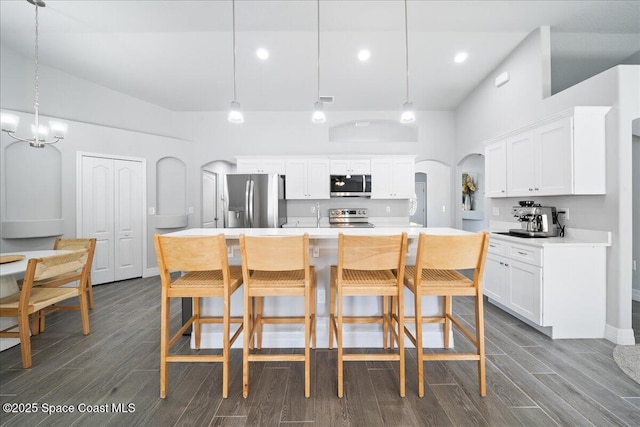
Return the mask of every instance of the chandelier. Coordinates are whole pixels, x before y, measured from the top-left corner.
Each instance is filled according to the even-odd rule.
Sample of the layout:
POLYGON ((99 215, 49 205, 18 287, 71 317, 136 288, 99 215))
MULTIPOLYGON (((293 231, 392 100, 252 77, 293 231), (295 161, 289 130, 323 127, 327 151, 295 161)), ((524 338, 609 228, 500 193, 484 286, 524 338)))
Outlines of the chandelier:
POLYGON ((15 135, 19 122, 19 117, 14 115, 3 113, 0 117, 0 122, 1 130, 5 132, 14 139, 23 142, 27 142, 33 147, 42 148, 50 144, 54 144, 63 139, 67 130, 67 124, 55 121, 50 121, 48 127, 39 123, 39 65, 38 48, 39 28, 38 11, 40 7, 46 7, 44 0, 26 0, 35 6, 35 51, 34 62, 35 66, 34 89, 34 110, 35 120, 31 127, 33 136, 30 138, 22 138, 15 135))
POLYGON ((413 123, 416 119, 413 104, 409 99, 409 59, 408 36, 408 30, 407 7, 407 0, 405 0, 404 3, 405 27, 405 38, 406 80, 406 101, 403 105, 403 110, 400 121, 402 123, 413 123))

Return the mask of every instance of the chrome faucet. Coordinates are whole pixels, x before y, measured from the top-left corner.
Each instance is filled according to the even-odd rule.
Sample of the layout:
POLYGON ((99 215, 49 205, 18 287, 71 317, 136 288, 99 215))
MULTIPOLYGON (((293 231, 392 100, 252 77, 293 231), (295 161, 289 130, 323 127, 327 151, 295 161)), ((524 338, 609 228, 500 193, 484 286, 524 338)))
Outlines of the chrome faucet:
POLYGON ((316 204, 316 214, 317 224, 317 228, 320 228, 320 221, 321 217, 320 210, 320 205, 318 201, 316 204))

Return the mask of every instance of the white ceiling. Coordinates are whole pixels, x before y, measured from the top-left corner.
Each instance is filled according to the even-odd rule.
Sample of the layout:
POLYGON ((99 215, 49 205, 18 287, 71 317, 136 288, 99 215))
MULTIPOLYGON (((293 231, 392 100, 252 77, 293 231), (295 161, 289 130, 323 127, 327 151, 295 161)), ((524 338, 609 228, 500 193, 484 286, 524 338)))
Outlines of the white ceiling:
MULTIPOLYGON (((135 1, 65 1, 47 0, 47 6, 40 10, 40 59, 42 63, 109 88, 175 111, 226 110, 233 97, 232 36, 232 0, 198 1, 141 0, 135 1)), ((554 46, 554 54, 605 56, 613 65, 640 49, 640 1, 446 1, 408 0, 410 96, 418 110, 451 110, 529 34, 540 26, 550 26, 553 34, 563 35, 572 43, 566 48, 554 46), (579 42, 581 35, 597 33, 603 42, 585 45, 579 42), (453 63, 453 55, 462 50, 469 52, 469 59, 462 65, 453 63)), ((335 103, 326 110, 397 110, 406 99, 405 77, 404 0, 320 0, 321 95, 335 96, 335 103), (372 51, 371 59, 366 63, 357 61, 356 52, 364 46, 372 51)), ((237 99, 245 110, 310 110, 317 95, 317 24, 315 0, 236 0, 237 45, 237 99), (257 47, 268 47, 272 56, 266 61, 260 61, 254 53, 257 47)), ((0 0, 0 39, 3 49, 7 47, 28 58, 33 58, 34 7, 25 0, 0 0)))

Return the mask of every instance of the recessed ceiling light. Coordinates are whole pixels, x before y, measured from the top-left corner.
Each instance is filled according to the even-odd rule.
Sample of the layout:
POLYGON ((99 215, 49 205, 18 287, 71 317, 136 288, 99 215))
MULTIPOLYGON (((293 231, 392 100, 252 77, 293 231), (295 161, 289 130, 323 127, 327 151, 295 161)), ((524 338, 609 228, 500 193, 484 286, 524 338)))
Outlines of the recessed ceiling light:
POLYGON ((358 52, 358 59, 363 62, 368 60, 370 58, 371 54, 371 52, 367 49, 363 49, 358 52))
POLYGON ((466 52, 460 52, 455 55, 454 60, 455 63, 461 63, 467 60, 468 57, 468 53, 466 52))
POLYGON ((269 57, 269 52, 267 49, 263 48, 259 48, 256 50, 256 54, 259 59, 264 60, 268 59, 269 57))

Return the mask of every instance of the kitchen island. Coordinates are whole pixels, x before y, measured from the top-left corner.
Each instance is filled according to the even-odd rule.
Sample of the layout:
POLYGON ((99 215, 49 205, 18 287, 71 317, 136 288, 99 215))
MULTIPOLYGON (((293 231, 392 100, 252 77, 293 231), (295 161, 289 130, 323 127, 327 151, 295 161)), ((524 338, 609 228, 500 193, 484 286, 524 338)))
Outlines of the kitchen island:
MULTIPOLYGON (((406 263, 414 264, 418 237, 420 233, 447 235, 458 234, 469 234, 465 231, 450 228, 386 227, 384 228, 288 228, 254 229, 235 228, 225 229, 190 229, 167 234, 174 236, 192 236, 215 235, 222 233, 226 236, 230 265, 240 265, 239 238, 241 234, 257 236, 282 236, 308 234, 310 239, 310 263, 315 267, 317 287, 316 293, 317 343, 318 348, 328 348, 329 309, 328 305, 329 294, 330 266, 337 264, 337 242, 339 233, 362 235, 391 235, 407 232, 409 242, 406 263)), ((303 325, 265 325, 263 335, 263 347, 301 347, 304 340, 303 325)), ((366 325, 357 324, 344 326, 344 347, 366 347, 373 348, 382 346, 381 325, 374 324, 366 325)), ((264 298, 264 314, 271 313, 281 316, 301 316, 304 309, 302 298, 291 297, 289 302, 283 298, 264 298)), ((380 314, 382 309, 380 299, 376 297, 347 297, 344 301, 344 315, 380 314)), ((220 325, 206 323, 202 328, 202 348, 220 348, 222 333, 220 325)), ((423 329, 425 347, 443 347, 443 339, 442 324, 426 324, 423 329)), ((423 312, 425 316, 440 314, 442 310, 442 302, 436 297, 423 297, 423 312)), ((218 299, 204 299, 201 309, 204 316, 222 312, 222 302, 218 299)), ((231 297, 231 316, 242 316, 242 288, 231 297)), ((413 315, 413 294, 405 291, 405 312, 408 317, 413 315)), ((241 347, 243 341, 239 338, 233 346, 241 347)), ((413 333, 414 324, 406 324, 413 333)), ((410 340, 405 340, 406 346, 411 346, 410 340)), ((450 337, 452 345, 454 337, 450 337)))

